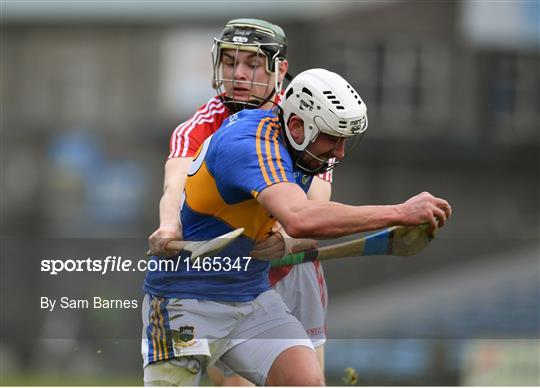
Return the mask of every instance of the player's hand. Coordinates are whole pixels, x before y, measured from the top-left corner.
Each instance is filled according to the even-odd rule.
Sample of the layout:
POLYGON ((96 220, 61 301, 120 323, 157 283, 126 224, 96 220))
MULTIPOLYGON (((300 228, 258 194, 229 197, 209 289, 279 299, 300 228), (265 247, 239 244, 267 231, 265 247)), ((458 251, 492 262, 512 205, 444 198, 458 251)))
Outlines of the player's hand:
POLYGON ((402 224, 408 226, 414 226, 426 223, 430 225, 428 232, 433 233, 436 229, 445 226, 447 219, 451 216, 452 212, 451 207, 447 201, 443 199, 435 197, 426 191, 411 198, 399 206, 399 208, 402 213, 402 224))
POLYGON ((148 237, 150 253, 161 256, 173 256, 178 253, 174 251, 167 251, 166 246, 171 240, 182 240, 182 231, 179 225, 164 226, 162 225, 154 232, 148 237))
POLYGON ((316 240, 306 239, 295 239, 287 235, 280 225, 275 225, 269 233, 269 237, 265 240, 256 243, 250 255, 253 258, 264 260, 270 260, 279 259, 286 255, 311 249, 317 247, 317 243, 316 240))
POLYGON ((292 240, 290 244, 290 253, 295 253, 317 248, 318 244, 317 245, 317 240, 309 239, 297 239, 289 238, 292 240))
POLYGON ((283 234, 278 231, 272 230, 269 234, 268 238, 264 240, 257 242, 250 253, 250 257, 261 260, 269 260, 278 259, 284 256, 287 248, 283 234))

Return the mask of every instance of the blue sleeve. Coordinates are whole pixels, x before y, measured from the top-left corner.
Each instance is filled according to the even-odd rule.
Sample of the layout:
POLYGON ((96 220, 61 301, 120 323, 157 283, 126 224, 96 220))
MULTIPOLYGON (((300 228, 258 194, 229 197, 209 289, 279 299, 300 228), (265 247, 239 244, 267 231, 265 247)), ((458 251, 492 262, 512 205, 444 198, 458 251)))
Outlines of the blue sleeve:
POLYGON ((221 195, 228 203, 233 203, 257 196, 263 189, 276 183, 285 182, 295 182, 293 171, 292 162, 286 148, 280 141, 280 126, 276 118, 268 116, 255 120, 239 120, 220 134, 218 150, 213 164, 214 176, 221 195))

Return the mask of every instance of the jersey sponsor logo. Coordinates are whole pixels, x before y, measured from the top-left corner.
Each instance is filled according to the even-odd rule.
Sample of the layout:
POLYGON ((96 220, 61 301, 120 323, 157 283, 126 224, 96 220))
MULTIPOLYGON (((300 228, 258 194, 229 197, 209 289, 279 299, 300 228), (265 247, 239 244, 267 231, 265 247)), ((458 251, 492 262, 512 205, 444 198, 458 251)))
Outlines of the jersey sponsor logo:
POLYGON ((308 181, 310 177, 308 175, 304 174, 302 176, 302 183, 303 185, 307 184, 308 181))
POLYGON ((195 344, 194 335, 195 330, 193 326, 182 326, 177 330, 171 330, 172 336, 173 345, 176 350, 177 346, 181 348, 190 346, 195 344))
POLYGON ((233 124, 237 121, 238 117, 238 114, 236 113, 234 114, 230 116, 229 115, 229 120, 227 124, 226 123, 226 127, 227 127, 233 124))

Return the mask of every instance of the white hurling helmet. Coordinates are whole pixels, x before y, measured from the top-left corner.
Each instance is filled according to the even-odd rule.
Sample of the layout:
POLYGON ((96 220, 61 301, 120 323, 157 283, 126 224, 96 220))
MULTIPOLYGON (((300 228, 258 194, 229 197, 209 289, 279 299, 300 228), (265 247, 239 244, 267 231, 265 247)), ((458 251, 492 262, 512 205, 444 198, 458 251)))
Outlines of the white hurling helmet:
POLYGON ((368 127, 367 107, 358 94, 348 82, 336 73, 323 69, 310 69, 299 74, 292 80, 285 92, 284 98, 280 105, 282 106, 286 134, 291 145, 296 151, 303 151, 309 144, 315 140, 320 132, 333 136, 348 138, 364 132, 368 127), (291 134, 288 127, 288 121, 292 114, 299 116, 304 121, 304 141, 300 144, 296 143, 291 134))

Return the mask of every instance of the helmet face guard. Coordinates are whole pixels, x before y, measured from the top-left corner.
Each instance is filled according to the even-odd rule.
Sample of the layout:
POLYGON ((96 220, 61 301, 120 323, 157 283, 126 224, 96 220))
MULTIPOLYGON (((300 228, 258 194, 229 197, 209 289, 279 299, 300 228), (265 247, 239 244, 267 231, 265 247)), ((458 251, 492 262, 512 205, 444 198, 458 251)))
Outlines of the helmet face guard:
POLYGON ((221 97, 224 104, 232 111, 238 111, 245 108, 252 109, 259 108, 272 98, 274 93, 281 91, 282 82, 278 78, 279 63, 285 59, 287 48, 283 31, 279 27, 263 21, 252 19, 237 19, 229 22, 222 33, 221 38, 215 38, 212 50, 213 72, 212 86, 221 97), (264 56, 265 62, 265 69, 268 76, 267 82, 255 82, 256 69, 253 69, 251 80, 236 80, 235 76, 238 62, 239 51, 253 52, 257 59, 264 56), (223 75, 223 50, 231 50, 234 54, 234 61, 232 77, 226 79, 223 75), (249 98, 241 98, 226 92, 225 84, 229 84, 232 90, 238 85, 249 90, 249 98), (256 95, 252 92, 255 86, 263 86, 267 91, 273 72, 275 76, 273 90, 266 96, 256 95))
POLYGON ((279 82, 277 74, 275 75, 274 84, 271 92, 267 95, 256 95, 254 92, 254 86, 263 86, 267 91, 273 71, 269 71, 269 63, 271 60, 273 64, 270 68, 274 69, 279 68, 279 58, 275 58, 269 59, 261 47, 257 45, 233 45, 215 39, 214 48, 212 53, 213 61, 213 86, 217 93, 221 97, 223 102, 234 112, 244 109, 254 109, 258 108, 271 99, 275 92, 280 93, 282 82, 279 82), (250 51, 255 54, 256 60, 260 57, 265 58, 265 66, 268 77, 266 82, 259 82, 255 81, 256 71, 254 68, 251 74, 251 79, 245 80, 241 80, 235 79, 234 75, 237 70, 239 51, 250 51), (225 78, 223 74, 222 52, 226 49, 234 50, 234 61, 232 77, 225 78), (234 95, 234 89, 237 85, 245 88, 249 90, 249 99, 242 99, 234 95), (226 82, 230 85, 233 92, 227 93, 225 86, 226 82))
MULTIPOLYGON (((332 170, 344 160, 335 157, 327 158, 322 158, 315 155, 306 148, 301 152, 296 151, 297 155, 295 162, 295 164, 300 170, 309 175, 317 175, 332 170), (303 162, 307 159, 311 159, 317 161, 320 165, 312 169, 303 162)), ((347 155, 354 149, 364 136, 365 132, 351 138, 346 138, 345 155, 347 155)), ((312 143, 317 139, 313 139, 310 143, 312 143)))

